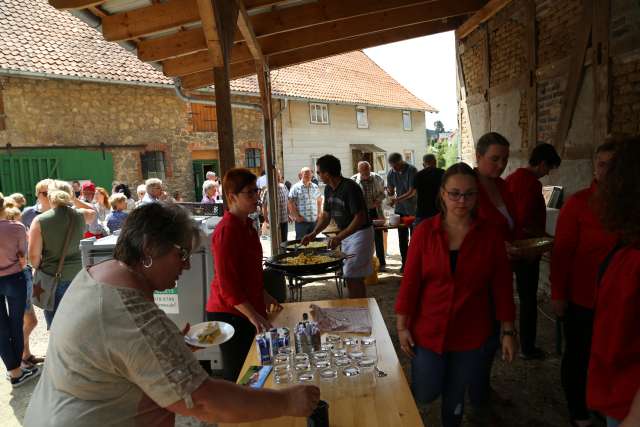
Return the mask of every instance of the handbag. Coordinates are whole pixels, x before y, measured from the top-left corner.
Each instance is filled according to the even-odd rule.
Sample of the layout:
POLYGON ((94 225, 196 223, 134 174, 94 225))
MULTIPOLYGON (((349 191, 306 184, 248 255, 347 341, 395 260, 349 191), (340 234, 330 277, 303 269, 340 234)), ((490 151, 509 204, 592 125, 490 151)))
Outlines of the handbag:
POLYGON ((39 269, 36 270, 33 280, 33 290, 31 300, 33 305, 47 311, 53 311, 55 307, 55 296, 57 287, 60 281, 66 255, 75 220, 75 215, 71 214, 70 223, 66 235, 60 259, 54 276, 48 274, 39 269))

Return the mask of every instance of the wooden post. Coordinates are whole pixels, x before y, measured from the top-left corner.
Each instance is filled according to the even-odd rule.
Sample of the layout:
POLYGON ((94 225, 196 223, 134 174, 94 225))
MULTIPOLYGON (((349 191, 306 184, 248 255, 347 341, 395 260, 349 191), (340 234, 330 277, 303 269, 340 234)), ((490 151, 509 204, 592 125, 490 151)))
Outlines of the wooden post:
POLYGON ((592 61, 593 67, 594 97, 593 120, 593 145, 597 146, 602 143, 608 134, 610 129, 610 72, 609 39, 610 0, 600 0, 594 2, 592 37, 593 55, 592 61))
POLYGON ((490 61, 490 45, 488 24, 486 22, 483 26, 483 34, 484 32, 483 41, 483 95, 487 106, 486 115, 487 132, 491 132, 491 120, 490 87, 490 74, 491 70, 490 61))
POLYGON ((268 186, 269 202, 268 210, 271 235, 271 247, 272 255, 278 254, 280 248, 280 239, 278 211, 279 205, 278 193, 279 179, 276 166, 276 158, 274 150, 275 144, 275 137, 272 104, 272 99, 270 73, 268 65, 263 63, 257 63, 256 68, 263 111, 264 135, 264 141, 263 148, 266 167, 266 173, 268 186))
POLYGON ((235 167, 235 160, 231 96, 229 78, 229 65, 238 12, 235 2, 220 0, 210 0, 212 1, 223 61, 223 65, 213 69, 215 89, 217 125, 221 176, 223 177, 228 170, 235 167))

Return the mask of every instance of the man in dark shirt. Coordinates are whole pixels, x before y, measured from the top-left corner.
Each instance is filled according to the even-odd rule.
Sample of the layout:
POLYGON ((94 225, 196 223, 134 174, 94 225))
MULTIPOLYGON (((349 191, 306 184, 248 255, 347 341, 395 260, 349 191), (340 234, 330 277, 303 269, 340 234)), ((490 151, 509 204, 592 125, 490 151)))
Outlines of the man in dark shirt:
POLYGON ((417 201, 416 218, 414 226, 418 225, 421 221, 436 215, 439 211, 437 200, 438 195, 440 190, 442 177, 444 173, 443 169, 437 167, 436 157, 432 154, 425 154, 423 157, 423 169, 417 173, 414 178, 412 186, 417 195, 417 201))
MULTIPOLYGON (((388 193, 391 197, 390 203, 394 208, 395 213, 401 216, 414 216, 416 213, 416 199, 412 184, 417 173, 417 169, 412 165, 403 160, 402 156, 398 153, 391 153, 388 158, 388 162, 392 169, 387 175, 387 189, 388 193)), ((411 229, 407 227, 399 227, 397 230, 398 234, 399 246, 402 262, 401 272, 403 272, 408 250, 410 233, 411 229)))
POLYGON ((302 245, 306 245, 328 226, 333 218, 340 231, 328 240, 328 248, 333 249, 341 244, 343 253, 355 255, 345 261, 343 267, 343 275, 347 284, 350 298, 366 298, 366 291, 364 279, 373 272, 372 258, 373 254, 373 239, 374 235, 363 192, 361 188, 355 181, 345 178, 341 174, 341 165, 339 159, 331 155, 326 155, 319 158, 316 165, 319 177, 325 183, 324 202, 323 211, 313 231, 302 239, 302 245))

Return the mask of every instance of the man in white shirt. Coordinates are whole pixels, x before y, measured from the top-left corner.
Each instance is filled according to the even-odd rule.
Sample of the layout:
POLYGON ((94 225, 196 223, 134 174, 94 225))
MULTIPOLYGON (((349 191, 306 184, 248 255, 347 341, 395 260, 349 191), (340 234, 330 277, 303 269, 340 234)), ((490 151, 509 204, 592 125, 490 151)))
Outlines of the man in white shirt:
POLYGON ((318 216, 321 212, 322 208, 322 197, 317 185, 312 182, 312 173, 310 168, 305 167, 300 170, 301 180, 292 186, 289 192, 289 197, 288 204, 290 213, 295 222, 296 239, 300 240, 307 234, 311 233, 315 226, 318 216))

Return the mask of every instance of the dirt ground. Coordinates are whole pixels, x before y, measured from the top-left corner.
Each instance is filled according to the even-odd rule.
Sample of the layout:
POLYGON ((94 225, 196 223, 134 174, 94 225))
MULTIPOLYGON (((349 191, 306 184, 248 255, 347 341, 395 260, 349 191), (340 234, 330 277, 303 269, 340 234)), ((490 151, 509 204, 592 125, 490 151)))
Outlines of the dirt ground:
MULTIPOLYGON (((517 360, 510 365, 497 359, 493 370, 492 385, 499 398, 493 402, 490 420, 482 424, 465 419, 463 425, 468 426, 486 425, 493 427, 555 427, 568 426, 566 407, 559 380, 560 358, 555 351, 555 323, 550 316, 551 310, 546 292, 546 265, 543 265, 541 276, 541 289, 539 301, 538 334, 538 345, 549 354, 544 361, 527 361, 517 360)), ((395 317, 393 307, 400 280, 399 269, 400 265, 394 233, 390 234, 388 266, 389 271, 381 275, 379 284, 368 287, 368 296, 376 298, 395 346, 399 349, 395 327, 395 317)), ((35 386, 35 382, 13 391, 7 381, 0 381, 0 424, 4 427, 20 426, 30 397, 35 386)), ((310 283, 303 290, 303 300, 309 301, 338 298, 334 283, 310 283)), ((41 312, 38 312, 40 323, 32 336, 32 347, 35 354, 45 354, 48 339, 41 312)), ((440 426, 439 403, 435 402, 431 408, 420 407, 425 426, 440 426)), ((202 426, 202 424, 192 419, 179 417, 175 425, 182 427, 202 426)), ((410 366, 409 359, 398 350, 400 360, 408 377, 410 366)), ((263 241, 266 250, 268 242, 263 241)))

